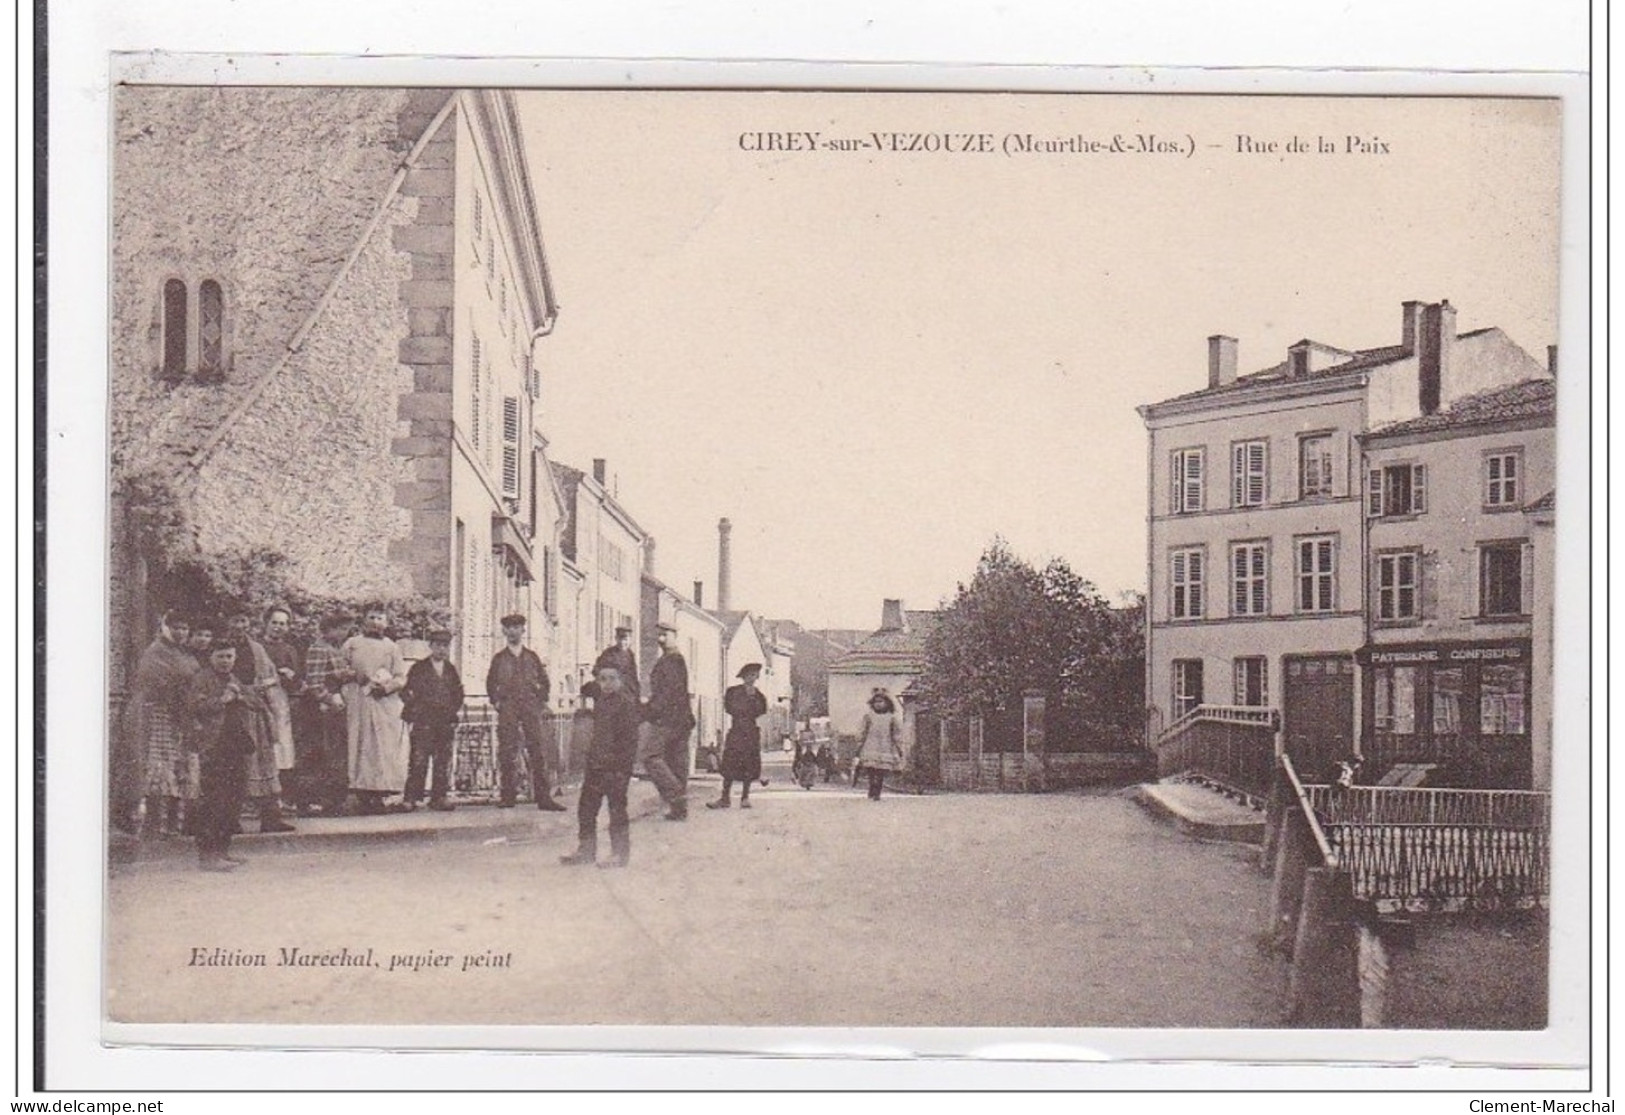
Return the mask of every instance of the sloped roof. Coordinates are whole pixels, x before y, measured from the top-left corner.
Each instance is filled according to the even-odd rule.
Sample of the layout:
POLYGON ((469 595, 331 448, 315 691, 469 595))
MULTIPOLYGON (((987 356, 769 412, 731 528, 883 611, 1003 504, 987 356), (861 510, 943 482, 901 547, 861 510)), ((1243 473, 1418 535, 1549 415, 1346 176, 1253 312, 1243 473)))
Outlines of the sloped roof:
POLYGON ((938 611, 910 610, 905 613, 906 629, 887 628, 874 631, 850 651, 836 658, 830 663, 829 670, 834 673, 917 673, 924 667, 924 648, 926 636, 936 625, 940 618, 938 611))
POLYGON ((1555 491, 1551 491, 1524 507, 1525 512, 1549 512, 1555 510, 1555 491))
POLYGON ((1532 418, 1549 418, 1555 415, 1555 381, 1551 379, 1532 379, 1462 397, 1440 412, 1401 421, 1374 430, 1367 436, 1371 438, 1433 432, 1469 426, 1532 418))
POLYGON ((1329 387, 1332 381, 1401 360, 1411 355, 1411 351, 1401 344, 1354 351, 1349 359, 1294 378, 1288 375, 1288 362, 1284 361, 1264 369, 1238 377, 1230 383, 1206 387, 1163 400, 1153 406, 1195 399, 1239 394, 1287 382, 1326 382, 1329 387))

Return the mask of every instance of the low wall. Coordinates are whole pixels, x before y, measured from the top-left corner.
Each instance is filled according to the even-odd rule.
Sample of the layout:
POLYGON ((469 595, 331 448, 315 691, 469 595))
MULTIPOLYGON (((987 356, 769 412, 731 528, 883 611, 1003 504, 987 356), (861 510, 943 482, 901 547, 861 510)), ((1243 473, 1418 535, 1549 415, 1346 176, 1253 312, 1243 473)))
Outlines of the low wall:
POLYGON ((1121 784, 1147 777, 1152 759, 1144 752, 1089 752, 1026 756, 1018 752, 984 753, 979 756, 949 753, 940 756, 941 785, 944 790, 978 792, 1041 792, 1095 785, 1121 784))

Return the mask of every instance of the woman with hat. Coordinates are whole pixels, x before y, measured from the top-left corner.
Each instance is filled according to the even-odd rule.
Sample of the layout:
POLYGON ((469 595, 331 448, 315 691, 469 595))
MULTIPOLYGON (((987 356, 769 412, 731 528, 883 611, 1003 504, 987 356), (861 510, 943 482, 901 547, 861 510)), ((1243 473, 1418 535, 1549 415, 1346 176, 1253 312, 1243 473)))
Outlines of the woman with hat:
POLYGON ((750 808, 749 795, 751 784, 761 777, 761 746, 758 719, 767 712, 767 699, 755 686, 762 669, 759 663, 750 663, 741 668, 737 675, 741 682, 725 692, 724 709, 732 720, 724 741, 720 770, 723 781, 721 796, 715 801, 706 803, 709 809, 725 809, 731 805, 731 788, 734 781, 741 782, 741 808, 750 808))
POLYGON ((886 771, 902 771, 907 763, 901 740, 901 730, 895 704, 884 687, 877 687, 873 691, 859 731, 860 746, 856 756, 856 768, 866 772, 868 777, 868 797, 872 800, 880 800, 886 771))

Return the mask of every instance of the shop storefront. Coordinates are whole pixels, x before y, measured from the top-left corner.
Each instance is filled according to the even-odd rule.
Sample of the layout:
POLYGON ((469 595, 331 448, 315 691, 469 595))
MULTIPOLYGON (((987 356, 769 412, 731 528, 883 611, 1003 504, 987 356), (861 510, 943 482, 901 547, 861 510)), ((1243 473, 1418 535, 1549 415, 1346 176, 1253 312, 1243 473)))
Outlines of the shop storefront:
POLYGON ((1529 639, 1368 645, 1357 657, 1364 668, 1362 753, 1366 779, 1375 780, 1398 763, 1433 764, 1428 784, 1489 788, 1529 788, 1531 783, 1530 708, 1531 675, 1529 639))

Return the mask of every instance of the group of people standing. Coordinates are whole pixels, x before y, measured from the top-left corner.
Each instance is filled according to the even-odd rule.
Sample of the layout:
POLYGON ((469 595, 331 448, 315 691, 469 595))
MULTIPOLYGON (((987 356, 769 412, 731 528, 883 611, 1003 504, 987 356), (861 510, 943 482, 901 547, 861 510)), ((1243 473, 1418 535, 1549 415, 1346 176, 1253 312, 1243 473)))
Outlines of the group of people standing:
MULTIPOLYGON (((409 667, 382 610, 368 610, 358 630, 350 614, 324 616, 305 646, 294 639, 291 610, 275 605, 263 613, 257 633, 250 612, 234 608, 222 623, 169 611, 137 664, 114 765, 114 825, 129 830, 145 805, 143 836, 193 835, 203 870, 230 871, 243 862, 228 853, 249 799, 263 832, 293 832, 284 807, 301 815, 414 811, 428 794, 428 808, 449 812, 455 730, 465 699, 464 683, 449 656, 451 633, 441 629, 428 633, 429 655, 409 667)), ((676 627, 662 622, 656 626, 661 655, 651 669, 645 702, 627 627, 599 657, 581 695, 593 701, 593 724, 578 807, 578 849, 561 859, 568 864, 596 863, 597 814, 608 802, 611 857, 604 866, 625 866, 630 855, 627 791, 638 760, 664 800, 668 821, 688 818, 689 740, 695 726, 686 662, 676 648, 676 627)), ((520 750, 526 754, 534 802, 543 811, 565 811, 550 787, 546 721, 551 684, 544 662, 525 642, 526 617, 515 613, 501 618, 504 640, 486 672, 486 691, 497 714, 499 808, 517 805, 520 750)), ((756 684, 763 667, 753 662, 740 670, 723 703, 730 720, 721 759, 722 791, 708 809, 731 808, 733 783, 741 786, 740 807, 749 809, 751 785, 762 778, 759 720, 769 706, 756 684)), ((859 761, 870 770, 870 796, 878 799, 884 769, 901 769, 898 727, 889 697, 877 691, 865 719, 859 761)))

